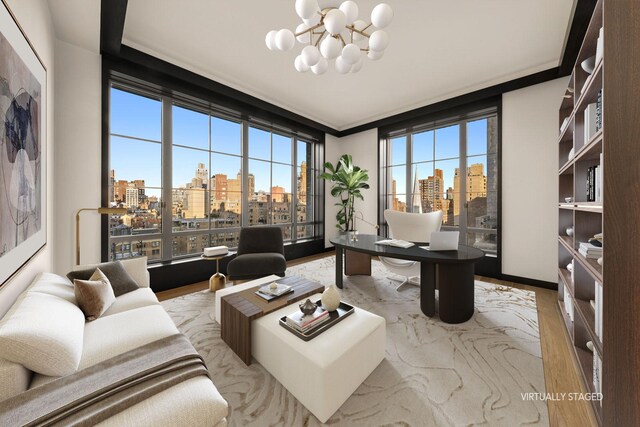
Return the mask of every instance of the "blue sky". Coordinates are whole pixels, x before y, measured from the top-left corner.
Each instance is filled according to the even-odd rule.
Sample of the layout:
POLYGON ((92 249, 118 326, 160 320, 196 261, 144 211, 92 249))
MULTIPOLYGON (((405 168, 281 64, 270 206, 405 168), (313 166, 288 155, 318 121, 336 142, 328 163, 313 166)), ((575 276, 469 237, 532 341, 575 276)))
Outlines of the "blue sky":
MULTIPOLYGON (((455 168, 459 167, 459 137, 460 129, 459 124, 413 134, 413 153, 412 174, 417 173, 418 179, 425 179, 429 176, 433 176, 435 169, 443 169, 445 188, 453 187, 455 168)), ((391 140, 391 157, 389 162, 391 179, 396 179, 396 194, 402 194, 412 193, 413 178, 408 189, 406 185, 407 138, 403 136, 391 140)), ((487 119, 482 119, 467 123, 467 144, 468 164, 481 163, 486 164, 487 140, 487 119)), ((400 198, 405 202, 404 196, 400 198)))
MULTIPOLYGON (((111 89, 111 133, 144 139, 140 140, 111 136, 111 166, 116 172, 116 179, 133 180, 142 178, 149 189, 146 193, 160 195, 162 162, 161 157, 162 108, 160 100, 131 94, 117 89, 111 89)), ((204 163, 209 170, 209 174, 222 173, 233 179, 241 168, 241 123, 222 119, 184 108, 173 106, 173 181, 170 185, 175 188, 189 183, 194 176, 198 163, 204 163)), ((249 127, 249 172, 255 174, 256 190, 270 191, 271 186, 279 185, 291 192, 291 167, 272 163, 268 160, 291 164, 291 138, 255 128, 249 127)), ((459 166, 459 124, 414 134, 412 174, 415 170, 419 179, 426 178, 434 173, 434 169, 443 169, 445 179, 445 188, 452 187, 455 168, 459 166)), ((486 165, 487 121, 483 119, 467 123, 468 155, 468 164, 481 163, 486 165)), ((405 181, 407 138, 403 137, 391 140, 390 172, 397 184, 397 194, 410 193, 412 189, 407 187, 405 181)), ((298 152, 299 159, 303 159, 304 143, 299 142, 298 152)))
MULTIPOLYGON (((162 162, 161 157, 162 111, 161 101, 132 94, 116 89, 111 89, 111 168, 116 170, 116 180, 127 180, 144 179, 148 194, 160 195, 162 162), (121 135, 143 139, 122 138, 114 135, 121 135)), ((173 110, 173 181, 171 185, 175 188, 189 183, 194 176, 198 163, 204 163, 210 174, 225 173, 229 178, 235 178, 241 167, 241 123, 212 117, 202 113, 175 106, 173 110)), ((281 185, 287 192, 291 192, 291 166, 271 164, 270 161, 292 164, 292 142, 291 138, 255 128, 249 127, 249 172, 255 174, 256 190, 270 191, 271 186, 281 185)), ((306 143, 298 142, 299 158, 303 161, 306 143)))

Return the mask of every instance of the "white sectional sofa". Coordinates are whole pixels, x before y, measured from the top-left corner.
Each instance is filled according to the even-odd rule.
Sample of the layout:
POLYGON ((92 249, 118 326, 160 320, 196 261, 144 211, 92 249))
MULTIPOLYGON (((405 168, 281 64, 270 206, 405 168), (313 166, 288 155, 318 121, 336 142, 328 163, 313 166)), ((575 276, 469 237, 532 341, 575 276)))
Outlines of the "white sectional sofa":
MULTIPOLYGON (((112 357, 179 332, 149 287, 149 277, 146 268, 146 259, 136 259, 123 262, 125 269, 141 287, 137 290, 121 295, 101 317, 91 322, 84 322, 84 315, 76 304, 73 285, 67 278, 48 273, 39 274, 30 286, 17 300, 0 322, 0 401, 51 381, 55 378, 47 373, 74 370, 64 364, 79 357, 78 371, 112 357), (29 355, 22 363, 16 363, 16 355, 25 353, 26 348, 29 355), (28 333, 33 333, 33 339, 29 339, 28 333)), ((103 421, 100 425, 109 426, 223 426, 227 424, 228 405, 211 381, 206 376, 199 376, 173 386, 103 421)))

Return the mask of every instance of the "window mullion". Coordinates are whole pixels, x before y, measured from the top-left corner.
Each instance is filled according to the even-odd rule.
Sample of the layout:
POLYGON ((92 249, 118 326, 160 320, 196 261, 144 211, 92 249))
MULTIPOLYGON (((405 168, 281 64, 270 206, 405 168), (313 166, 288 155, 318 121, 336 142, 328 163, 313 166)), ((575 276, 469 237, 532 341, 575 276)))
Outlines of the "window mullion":
POLYGON ((173 255, 172 232, 172 208, 173 204, 172 193, 173 184, 172 169, 172 99, 168 97, 162 97, 162 161, 162 205, 161 207, 162 217, 161 221, 162 225, 162 255, 161 257, 162 261, 170 261, 173 255))

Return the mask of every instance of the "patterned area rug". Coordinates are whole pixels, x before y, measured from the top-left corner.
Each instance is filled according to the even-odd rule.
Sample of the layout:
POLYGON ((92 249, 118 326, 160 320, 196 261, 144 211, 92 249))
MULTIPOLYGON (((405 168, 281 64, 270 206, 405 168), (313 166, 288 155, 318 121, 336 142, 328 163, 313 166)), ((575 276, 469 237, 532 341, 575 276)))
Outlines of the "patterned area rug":
MULTIPOLYGON (((472 319, 462 324, 450 325, 424 316, 419 309, 419 288, 406 285, 399 293, 380 261, 373 261, 372 276, 356 276, 345 279, 345 289, 340 292, 343 300, 384 317, 387 324, 386 358, 331 418, 326 424, 338 426, 376 426, 387 425, 442 426, 483 425, 495 426, 548 425, 548 415, 545 401, 523 401, 521 393, 545 391, 535 296, 533 292, 476 281, 475 296, 476 310, 472 319)), ((217 388, 230 405, 231 413, 228 419, 231 426, 320 426, 319 421, 264 369, 256 362, 247 368, 221 339, 219 326, 214 320, 214 294, 204 291, 169 300, 162 303, 182 332, 186 334, 205 360, 217 388)), ((288 268, 287 275, 298 275, 328 285, 334 280, 335 257, 328 257, 288 268)))

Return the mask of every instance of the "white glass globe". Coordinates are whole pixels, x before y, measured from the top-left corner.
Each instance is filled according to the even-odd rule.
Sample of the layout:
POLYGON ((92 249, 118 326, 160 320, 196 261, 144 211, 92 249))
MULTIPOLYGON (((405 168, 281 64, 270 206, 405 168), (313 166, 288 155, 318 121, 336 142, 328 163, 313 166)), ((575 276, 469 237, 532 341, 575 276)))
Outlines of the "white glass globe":
POLYGON ((335 68, 337 72, 341 74, 345 74, 349 72, 351 69, 351 65, 346 63, 341 56, 337 58, 336 59, 335 64, 335 68))
POLYGON ((307 66, 311 67, 317 64, 321 57, 319 50, 315 46, 309 45, 304 48, 301 53, 302 59, 307 66))
POLYGON ((355 64, 359 60, 361 56, 361 52, 359 47, 352 43, 346 45, 342 50, 342 56, 343 61, 350 65, 355 64))
POLYGON ((346 16, 341 10, 337 9, 331 9, 326 15, 324 19, 324 25, 326 30, 331 34, 335 35, 341 33, 344 28, 346 24, 346 16))
POLYGON ((294 47, 295 39, 294 34, 290 30, 286 29, 282 29, 277 32, 275 39, 275 43, 277 48, 282 51, 287 51, 294 47))
POLYGON ((389 37, 385 31, 381 30, 378 30, 371 34, 369 41, 369 46, 371 50, 378 52, 385 50, 389 43, 389 37))
POLYGON ((267 34, 265 38, 265 42, 267 47, 271 50, 277 50, 275 39, 277 32, 276 30, 272 30, 267 33, 267 34))
POLYGON ((318 63, 315 65, 311 67, 311 70, 314 74, 319 75, 325 74, 328 68, 328 61, 324 58, 321 57, 318 63))
POLYGON ((317 13, 312 16, 312 17, 307 19, 303 19, 303 22, 309 27, 315 26, 316 25, 320 22, 321 16, 319 13, 317 13))
POLYGON ((302 73, 306 72, 311 68, 305 64, 303 60, 301 55, 299 55, 295 58, 294 65, 297 71, 302 73))
POLYGON ((363 56, 361 56, 359 60, 351 67, 351 73, 357 73, 362 67, 364 62, 363 58, 365 57, 363 56))
POLYGON ((340 41, 334 37, 328 36, 320 43, 320 51, 323 57, 329 60, 337 58, 341 54, 341 50, 342 45, 340 41))
POLYGON ((368 58, 374 61, 376 61, 382 58, 384 54, 384 51, 380 51, 378 52, 370 50, 367 55, 368 58))
POLYGON ((295 4, 295 8, 296 12, 300 18, 304 19, 308 19, 319 10, 317 0, 296 0, 295 4))
MULTIPOLYGON (((304 44, 309 43, 310 39, 309 33, 305 33, 300 35, 296 37, 296 40, 300 43, 304 44)), ((305 31, 309 28, 305 23, 300 23, 296 28, 295 33, 294 35, 305 31)))
POLYGON ((339 8, 345 15, 346 19, 346 25, 351 25, 356 19, 358 15, 358 6, 354 1, 348 0, 342 3, 339 8))
POLYGON ((388 4, 382 3, 376 6, 372 11, 371 16, 371 21, 374 26, 381 29, 387 27, 391 22, 393 18, 393 10, 388 4))
MULTIPOLYGON (((361 31, 367 26, 366 22, 362 20, 356 20, 353 24, 354 28, 355 28, 361 31)), ((364 39, 365 37, 357 32, 353 32, 353 41, 360 41, 364 39)))

